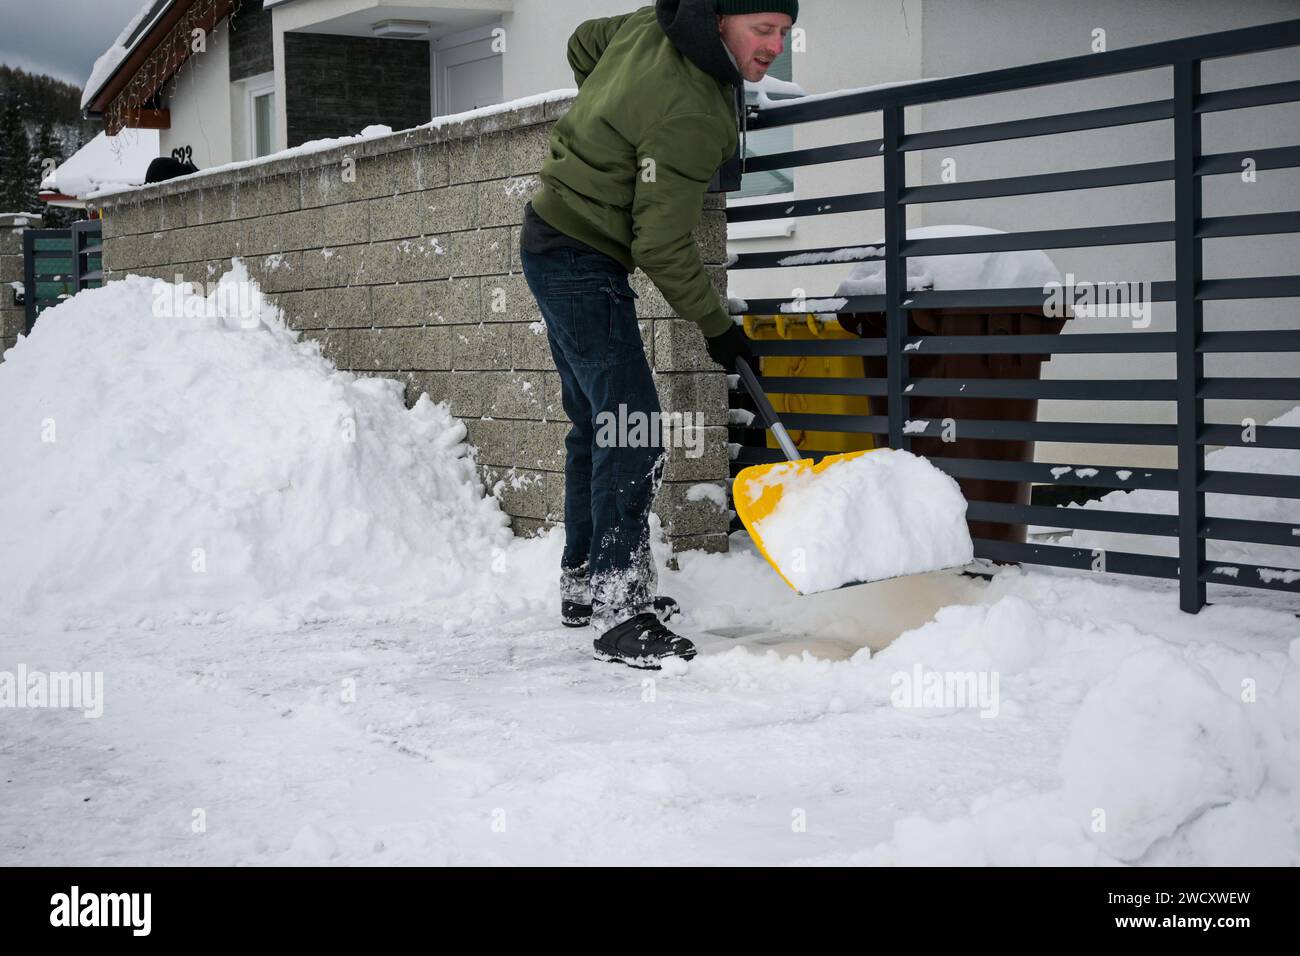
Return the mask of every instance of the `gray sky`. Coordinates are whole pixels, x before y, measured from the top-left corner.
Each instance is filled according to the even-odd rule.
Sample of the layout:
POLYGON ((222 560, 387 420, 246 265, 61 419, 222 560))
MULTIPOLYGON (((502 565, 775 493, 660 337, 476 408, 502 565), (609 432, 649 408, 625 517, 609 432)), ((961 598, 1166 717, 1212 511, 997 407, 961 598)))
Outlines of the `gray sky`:
POLYGON ((127 23, 144 4, 146 0, 0 0, 0 63, 32 72, 45 73, 81 87, 88 78, 95 59, 110 46, 127 23))

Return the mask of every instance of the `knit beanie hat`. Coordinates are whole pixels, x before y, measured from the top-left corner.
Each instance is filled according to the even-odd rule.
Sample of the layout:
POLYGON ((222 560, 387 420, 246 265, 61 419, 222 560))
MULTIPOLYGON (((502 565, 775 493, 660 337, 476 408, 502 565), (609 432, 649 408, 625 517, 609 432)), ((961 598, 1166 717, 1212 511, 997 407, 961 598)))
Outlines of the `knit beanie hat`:
POLYGON ((798 0, 717 0, 717 13, 721 15, 749 14, 760 13, 782 13, 790 16, 793 23, 797 20, 798 12, 798 0))

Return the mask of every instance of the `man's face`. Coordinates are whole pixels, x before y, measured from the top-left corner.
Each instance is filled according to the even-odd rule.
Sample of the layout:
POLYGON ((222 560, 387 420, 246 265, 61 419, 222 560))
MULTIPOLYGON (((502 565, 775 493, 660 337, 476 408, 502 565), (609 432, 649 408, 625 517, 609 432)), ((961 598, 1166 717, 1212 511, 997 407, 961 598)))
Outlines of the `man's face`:
POLYGON ((783 52, 786 35, 792 27, 792 20, 788 15, 780 13, 759 13, 738 15, 718 15, 720 33, 723 40, 735 58, 740 72, 746 81, 757 82, 765 76, 773 60, 783 52))

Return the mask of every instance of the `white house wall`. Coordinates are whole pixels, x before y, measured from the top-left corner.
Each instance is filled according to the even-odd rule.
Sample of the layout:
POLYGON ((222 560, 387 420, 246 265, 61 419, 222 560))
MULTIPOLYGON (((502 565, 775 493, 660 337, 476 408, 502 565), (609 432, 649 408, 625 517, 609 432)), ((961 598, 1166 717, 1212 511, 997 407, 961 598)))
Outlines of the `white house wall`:
POLYGON ((206 40, 206 52, 194 53, 168 84, 164 93, 164 104, 170 109, 171 127, 160 132, 160 152, 165 156, 178 147, 191 146, 193 161, 201 169, 230 162, 240 157, 233 153, 229 72, 228 21, 222 21, 206 40))

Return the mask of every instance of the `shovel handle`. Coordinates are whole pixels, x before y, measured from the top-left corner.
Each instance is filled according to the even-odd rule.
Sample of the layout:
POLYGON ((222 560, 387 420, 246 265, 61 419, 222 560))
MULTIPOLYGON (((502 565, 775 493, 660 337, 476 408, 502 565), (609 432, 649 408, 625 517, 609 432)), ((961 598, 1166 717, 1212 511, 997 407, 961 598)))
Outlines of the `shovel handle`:
POLYGON ((799 461, 802 457, 787 431, 758 382, 757 378, 744 358, 737 358, 736 367, 741 382, 757 406, 764 425, 772 431, 782 451, 790 462, 799 461))

